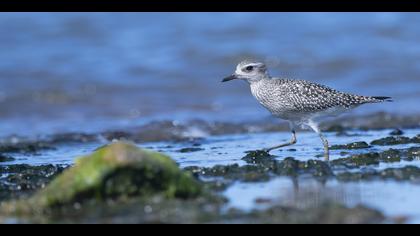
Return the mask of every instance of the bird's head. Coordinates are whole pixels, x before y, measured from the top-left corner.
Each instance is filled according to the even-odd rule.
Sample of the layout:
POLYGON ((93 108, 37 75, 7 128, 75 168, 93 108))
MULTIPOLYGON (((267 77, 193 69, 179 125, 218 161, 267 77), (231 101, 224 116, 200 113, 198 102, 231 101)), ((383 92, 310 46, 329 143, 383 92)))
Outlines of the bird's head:
POLYGON ((245 80, 249 82, 250 83, 256 82, 262 79, 270 77, 269 76, 265 64, 260 62, 245 60, 247 61, 243 61, 237 65, 235 72, 231 75, 223 79, 222 82, 225 82, 237 79, 245 80))

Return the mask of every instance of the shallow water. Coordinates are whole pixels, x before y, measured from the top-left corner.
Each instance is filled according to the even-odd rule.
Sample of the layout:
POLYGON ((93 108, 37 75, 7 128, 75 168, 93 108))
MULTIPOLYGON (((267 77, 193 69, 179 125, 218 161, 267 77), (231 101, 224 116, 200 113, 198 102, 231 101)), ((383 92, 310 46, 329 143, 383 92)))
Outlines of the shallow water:
MULTIPOLYGON (((243 165, 247 163, 241 159, 246 155, 246 151, 258 150, 262 148, 276 145, 290 140, 291 134, 287 132, 274 132, 272 133, 257 133, 213 136, 184 142, 164 142, 144 143, 137 145, 140 147, 165 153, 175 160, 182 168, 190 166, 211 167, 217 165, 223 165, 236 164, 243 165), (202 150, 187 152, 180 152, 184 148, 197 148, 202 150)), ((49 164, 64 164, 69 165, 73 164, 76 157, 89 154, 97 148, 107 143, 105 142, 95 142, 86 144, 65 144, 57 146, 55 150, 49 150, 41 151, 35 154, 25 154, 13 153, 9 155, 17 160, 1 164, 15 164, 44 165, 49 164)), ((317 135, 312 132, 301 132, 297 134, 298 140, 297 144, 284 149, 276 150, 271 153, 281 160, 287 157, 292 157, 304 161, 314 159, 323 160, 317 156, 323 153, 322 143, 317 135)), ((373 131, 350 131, 346 133, 350 136, 338 136, 334 133, 324 133, 331 145, 345 144, 354 142, 363 141, 369 143, 377 138, 387 137, 392 130, 377 130, 373 131)), ((330 160, 342 158, 341 151, 347 151, 346 156, 363 153, 384 151, 390 149, 407 148, 413 146, 419 146, 416 144, 400 144, 402 145, 382 146, 374 146, 370 148, 351 150, 330 150, 330 160)), ((399 163, 381 163, 376 169, 382 169, 392 167, 397 167, 404 165, 404 161, 399 163)), ((404 136, 412 137, 420 133, 419 129, 405 130, 404 136)), ((418 162, 408 162, 412 165, 420 165, 418 162)))
POLYGON ((91 153, 96 149, 102 145, 99 143, 93 143, 89 144, 68 144, 59 146, 54 150, 47 150, 39 152, 35 154, 9 154, 16 160, 8 162, 0 163, 0 165, 28 164, 33 166, 53 164, 51 165, 70 165, 74 164, 75 159, 82 156, 87 155, 91 153))
POLYGON ((0 134, 4 136, 15 133, 25 135, 76 131, 94 132, 123 127, 160 119, 179 120, 197 119, 220 120, 239 122, 260 119, 269 115, 251 96, 246 84, 238 81, 227 84, 220 84, 221 78, 232 73, 237 62, 250 57, 266 61, 274 75, 305 79, 326 84, 345 91, 370 95, 394 96, 396 102, 362 107, 355 112, 360 114, 378 111, 388 111, 401 114, 420 113, 418 104, 420 81, 419 14, 410 13, 192 13, 12 13, 0 14, 0 78, 0 134))
MULTIPOLYGON (((220 84, 221 78, 232 73, 237 62, 247 58, 261 59, 269 66, 271 75, 309 80, 325 84, 340 90, 367 95, 392 96, 396 102, 362 106, 351 113, 359 115, 383 111, 399 115, 414 115, 407 125, 403 122, 390 123, 384 127, 419 127, 420 72, 419 14, 406 13, 198 13, 5 13, 0 15, 0 81, 0 138, 19 137, 37 140, 52 134, 75 133, 99 134, 105 131, 131 131, 132 127, 146 128, 146 139, 171 141, 146 143, 139 137, 139 146, 168 154, 182 167, 196 166, 203 167, 235 164, 244 165, 245 152, 275 145, 290 140, 289 132, 253 133, 268 130, 261 124, 274 122, 269 115, 251 96, 247 84, 238 82, 220 84), (217 122, 230 122, 213 130, 194 125, 193 120, 211 127, 217 122), (159 123, 149 130, 146 125, 166 120, 171 124, 159 123), (161 129, 169 129, 168 134, 152 136, 161 129), (185 136, 191 141, 178 141, 185 136), (222 135, 230 132, 242 134, 222 135), (178 124, 185 127, 178 130, 178 124), (224 127, 233 131, 223 131, 224 127)), ((345 183, 329 180, 323 185, 312 179, 298 179, 299 187, 290 178, 280 177, 264 183, 235 183, 224 193, 230 200, 230 206, 246 210, 263 207, 275 203, 297 206, 316 205, 327 199, 353 206, 360 203, 376 208, 391 216, 408 216, 411 222, 420 223, 420 210, 416 201, 419 195, 420 185, 410 182, 378 181, 365 181, 345 183)), ((16 159, 0 165, 24 164, 35 165, 72 165, 76 158, 90 153, 107 142, 102 139, 89 143, 65 142, 48 149, 25 154, 19 153, 4 153, 16 159)), ((296 146, 272 152, 279 161, 291 156, 299 160, 321 159, 322 145, 317 135, 310 132, 299 132, 296 146)), ((363 141, 367 142, 388 136, 391 129, 363 131, 355 129, 346 131, 349 136, 337 136, 335 132, 325 134, 332 145, 363 141)), ((357 150, 331 150, 331 160, 355 154, 411 147, 419 144, 380 146, 357 150)), ((362 168, 378 170, 404 167, 410 165, 420 167, 420 160, 404 161, 384 164, 362 168)), ((361 119, 359 127, 377 128, 376 119, 361 119)), ((412 137, 420 133, 420 129, 404 129, 404 136, 412 137)), ((387 122, 387 114, 377 122, 387 122)))
POLYGON ((405 183, 390 181, 365 181, 346 183, 338 182, 333 180, 323 184, 312 179, 300 180, 294 180, 290 178, 280 177, 265 183, 239 183, 232 186, 225 192, 225 196, 231 200, 229 206, 245 210, 262 209, 269 207, 270 205, 277 204, 284 206, 298 207, 302 208, 319 206, 326 201, 331 201, 351 207, 362 205, 379 210, 388 216, 393 218, 408 217, 408 223, 420 224, 420 208, 418 205, 418 197, 420 194, 420 184, 405 183))
MULTIPOLYGON (((417 202, 420 191, 420 184, 413 182, 397 182, 393 180, 377 180, 371 181, 361 180, 357 182, 339 182, 333 179, 322 183, 312 178, 302 178, 294 179, 287 177, 276 177, 268 182, 254 183, 247 183, 237 182, 230 186, 223 194, 229 199, 228 207, 232 207, 247 211, 254 209, 263 209, 274 204, 279 204, 283 206, 303 207, 317 206, 328 200, 344 204, 351 207, 361 204, 379 210, 388 216, 396 218, 407 217, 409 223, 420 223, 420 209, 417 202)), ((245 156, 246 151, 258 149, 288 140, 290 134, 286 132, 271 133, 245 134, 215 136, 183 142, 163 142, 138 144, 139 146, 168 154, 182 167, 194 166, 209 167, 217 165, 246 164, 241 158, 245 156), (197 150, 190 152, 180 152, 184 148, 194 148, 197 150)), ((56 150, 41 151, 34 155, 11 154, 15 161, 2 163, 1 165, 20 164, 40 165, 51 164, 69 165, 73 164, 76 157, 90 153, 104 143, 96 142, 85 144, 58 145, 56 150)), ((290 148, 272 152, 280 160, 290 156, 303 161, 313 159, 320 159, 315 156, 322 153, 320 141, 316 134, 309 132, 299 132, 298 137, 299 143, 290 148)), ((346 133, 350 136, 338 136, 334 133, 326 133, 331 145, 340 144, 345 144, 358 141, 364 141, 368 143, 378 138, 387 137, 391 130, 368 131, 354 130, 346 133)), ((356 154, 387 150, 391 148, 396 149, 417 146, 419 144, 405 144, 407 145, 375 146, 370 148, 357 150, 332 150, 331 156, 332 160, 356 154), (339 154, 342 151, 347 151, 346 155, 339 154)), ((368 166, 361 169, 382 170, 388 168, 400 168, 406 166, 415 166, 420 167, 420 160, 386 163, 382 162, 378 165, 368 166)), ((406 137, 412 137, 420 133, 420 129, 403 130, 406 137)))
MULTIPOLYGON (((158 143, 142 144, 141 146, 166 153, 179 163, 181 167, 194 166, 198 166, 211 167, 219 164, 223 165, 232 164, 237 164, 242 165, 246 162, 240 159, 246 155, 245 151, 258 150, 265 147, 270 147, 290 140, 291 134, 287 132, 277 132, 275 133, 241 134, 237 135, 227 135, 210 137, 201 142, 200 141, 189 143, 158 143), (205 150, 187 153, 182 153, 178 151, 184 147, 195 147, 194 143, 201 144, 195 148, 200 148, 205 150)), ((284 149, 276 150, 271 153, 281 160, 287 157, 292 157, 304 161, 312 159, 316 159, 323 160, 315 156, 322 155, 323 151, 322 143, 317 135, 311 132, 302 132, 297 134, 298 140, 297 144, 284 149)), ((325 134, 331 145, 352 143, 353 142, 364 141, 368 143, 376 139, 387 136, 391 130, 381 130, 379 131, 358 131, 348 132, 349 136, 341 136, 337 137, 335 133, 327 133, 325 134)), ((349 152, 346 156, 353 154, 366 153, 374 151, 383 151, 387 150, 391 147, 395 149, 416 146, 416 144, 404 144, 406 145, 376 146, 367 149, 351 150, 331 150, 330 155, 331 160, 342 158, 341 151, 349 152)), ((406 130, 405 135, 409 137, 417 135, 419 131, 418 129, 406 130)), ((382 164, 377 168, 388 168, 388 165, 394 164, 382 164)), ((409 164, 419 164, 414 161, 409 164)))

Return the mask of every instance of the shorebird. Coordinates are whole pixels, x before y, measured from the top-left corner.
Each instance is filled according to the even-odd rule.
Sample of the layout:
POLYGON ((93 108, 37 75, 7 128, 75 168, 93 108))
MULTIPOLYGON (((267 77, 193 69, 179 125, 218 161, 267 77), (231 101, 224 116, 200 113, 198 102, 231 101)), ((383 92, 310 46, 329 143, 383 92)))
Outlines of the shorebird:
POLYGON ((296 144, 297 140, 295 127, 299 126, 308 127, 317 133, 323 142, 325 160, 329 161, 329 146, 328 141, 322 133, 319 126, 320 122, 325 118, 338 115, 361 105, 369 103, 378 103, 386 101, 392 101, 390 97, 374 96, 363 96, 346 93, 338 91, 326 86, 303 80, 296 80, 271 77, 265 64, 260 62, 246 60, 238 64, 234 73, 221 81, 225 82, 238 79, 247 81, 249 83, 252 95, 257 99, 260 104, 271 112, 274 116, 282 119, 288 121, 292 135, 291 141, 262 150, 268 152, 276 149, 296 144))

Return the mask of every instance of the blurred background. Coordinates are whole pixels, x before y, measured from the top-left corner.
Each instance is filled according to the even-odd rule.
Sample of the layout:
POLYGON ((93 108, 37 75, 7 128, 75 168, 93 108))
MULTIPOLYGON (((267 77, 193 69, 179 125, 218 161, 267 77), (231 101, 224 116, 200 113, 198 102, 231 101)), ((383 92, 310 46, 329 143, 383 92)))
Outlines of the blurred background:
POLYGON ((139 124, 156 120, 185 120, 198 119, 237 122, 262 119, 270 116, 252 97, 246 82, 219 83, 224 76, 231 74, 239 61, 251 58, 266 62, 274 76, 304 79, 325 84, 340 90, 364 95, 393 96, 396 103, 361 107, 354 114, 371 113, 381 111, 403 114, 420 114, 419 100, 420 96, 420 14, 414 13, 0 13, 0 134, 39 134, 70 131, 91 132, 139 124))

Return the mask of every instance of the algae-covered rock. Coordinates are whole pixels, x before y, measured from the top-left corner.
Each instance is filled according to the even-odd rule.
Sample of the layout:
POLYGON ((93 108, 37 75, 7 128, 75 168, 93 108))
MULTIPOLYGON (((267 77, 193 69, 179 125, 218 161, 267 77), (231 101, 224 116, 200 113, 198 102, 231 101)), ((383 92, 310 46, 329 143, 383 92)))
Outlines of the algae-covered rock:
POLYGON ((8 162, 16 160, 15 159, 11 157, 2 155, 0 155, 0 162, 8 162))
POLYGON ((330 150, 349 149, 363 149, 371 147, 365 142, 353 142, 355 143, 351 143, 343 145, 334 145, 330 147, 330 150))
POLYGON ((205 167, 188 167, 184 169, 199 176, 206 177, 220 177, 226 180, 240 181, 249 182, 257 182, 268 181, 270 177, 269 172, 270 169, 263 166, 257 165, 248 165, 240 166, 237 164, 230 165, 217 165, 211 168, 205 167))
POLYGON ((137 196, 145 197, 156 194, 161 194, 168 198, 187 198, 195 196, 200 193, 200 187, 193 177, 187 173, 182 172, 175 163, 168 157, 162 154, 143 150, 138 148, 134 145, 121 142, 117 142, 99 149, 91 155, 78 159, 73 167, 67 170, 53 181, 44 189, 37 193, 29 202, 38 206, 47 207, 51 207, 75 203, 93 199, 98 200, 104 200, 110 198, 115 198, 137 196))
POLYGON ((401 136, 392 136, 388 137, 372 141, 371 144, 372 145, 377 145, 384 146, 391 145, 408 144, 413 142, 414 140, 411 139, 407 137, 401 136))
MULTIPOLYGON (((389 163, 396 162, 400 162, 403 156, 407 156, 406 155, 402 155, 407 151, 392 149, 390 149, 385 151, 381 153, 380 154, 380 160, 383 162, 389 163)), ((408 160, 408 158, 404 158, 407 160, 408 160)))
POLYGON ((188 153, 200 151, 205 150, 201 148, 192 147, 190 148, 183 148, 179 150, 178 151, 178 152, 183 153, 188 153))
POLYGON ((416 159, 420 158, 420 147, 411 147, 413 148, 409 148, 407 151, 407 157, 410 159, 416 159))
POLYGON ((413 166, 406 166, 401 168, 388 168, 384 170, 371 170, 359 172, 344 172, 337 175, 337 179, 341 181, 353 181, 370 180, 381 179, 401 181, 418 181, 420 178, 420 168, 413 166))
POLYGON ((326 162, 315 160, 302 161, 296 160, 292 157, 288 157, 281 161, 276 160, 273 156, 262 156, 260 160, 252 155, 248 155, 242 159, 244 159, 251 164, 240 166, 236 164, 224 166, 225 165, 217 165, 211 168, 201 167, 187 167, 186 170, 200 177, 221 177, 221 178, 235 181, 252 182, 261 182, 270 180, 271 177, 276 176, 284 176, 297 177, 300 175, 310 175, 320 180, 325 180, 334 176, 333 171, 328 163, 326 162))
POLYGON ((344 165, 350 168, 351 167, 356 167, 372 165, 379 165, 380 161, 380 154, 375 152, 371 153, 369 153, 356 155, 346 158, 342 158, 331 161, 331 164, 336 165, 344 165))
POLYGON ((420 143, 420 134, 417 135, 410 140, 414 143, 420 143))
MULTIPOLYGON (((374 152, 362 154, 353 155, 346 158, 342 158, 331 161, 331 164, 336 165, 343 165, 349 168, 355 168, 363 166, 378 165, 382 162, 387 163, 399 162, 403 159, 409 161, 413 159, 413 157, 409 155, 412 154, 407 150, 402 150, 390 149, 380 153, 374 152)), ((415 153, 415 149, 413 149, 412 152, 415 153)))
POLYGON ((275 160, 275 156, 274 156, 270 154, 266 151, 260 150, 256 150, 258 151, 248 151, 246 156, 241 159, 249 164, 259 164, 267 162, 271 162, 271 161, 275 160))

